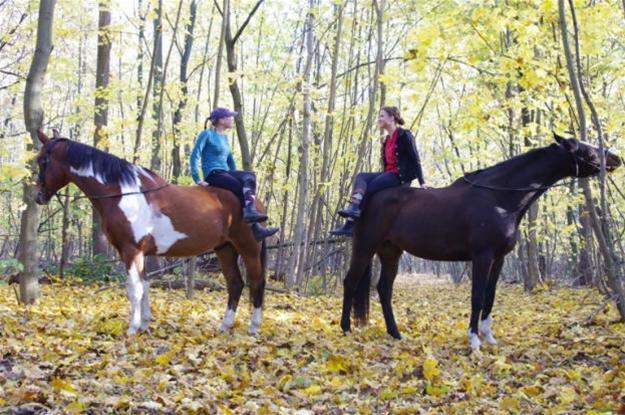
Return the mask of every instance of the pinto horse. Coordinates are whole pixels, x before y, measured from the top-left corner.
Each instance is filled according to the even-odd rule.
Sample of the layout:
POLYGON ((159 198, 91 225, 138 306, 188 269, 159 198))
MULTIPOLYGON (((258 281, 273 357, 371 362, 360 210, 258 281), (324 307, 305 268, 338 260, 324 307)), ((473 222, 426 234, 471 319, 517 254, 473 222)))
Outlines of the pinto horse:
POLYGON ((235 314, 244 284, 237 261, 240 254, 246 268, 254 310, 249 328, 250 335, 258 333, 262 319, 262 308, 265 284, 265 246, 254 239, 250 225, 243 222, 240 199, 231 192, 220 188, 196 186, 181 186, 170 184, 153 172, 90 146, 60 137, 55 130, 52 140, 40 130, 37 135, 43 145, 37 159, 39 167, 37 203, 46 204, 59 189, 70 183, 76 184, 91 202, 102 218, 102 227, 109 241, 118 252, 128 271, 127 292, 131 307, 128 334, 133 334, 139 330, 147 330, 151 317, 149 294, 149 283, 144 270, 144 256, 151 255, 178 257, 197 256, 214 248, 227 282, 228 304, 220 329, 224 331, 234 326, 235 314))
MULTIPOLYGON (((384 190, 371 197, 363 208, 363 213, 354 229, 351 262, 345 279, 341 326, 344 332, 350 331, 350 313, 352 309, 357 322, 365 324, 368 320, 372 256, 377 254, 381 262, 381 274, 377 288, 388 333, 399 340, 400 336, 394 317, 391 303, 393 283, 397 273, 399 258, 404 251, 421 258, 444 261, 472 261, 472 284, 469 340, 472 349, 478 349, 481 343, 478 334, 478 320, 481 316, 479 332, 489 344, 496 344, 491 328, 491 311, 494 303, 496 284, 506 255, 514 248, 519 236, 519 223, 532 203, 558 181, 566 177, 585 178, 600 172, 600 155, 599 148, 572 138, 566 139, 554 134, 557 143, 533 150, 488 168, 467 174, 447 187, 427 190, 401 187, 384 190)), ((621 164, 620 158, 606 149, 605 154, 607 171, 612 171, 621 164)))

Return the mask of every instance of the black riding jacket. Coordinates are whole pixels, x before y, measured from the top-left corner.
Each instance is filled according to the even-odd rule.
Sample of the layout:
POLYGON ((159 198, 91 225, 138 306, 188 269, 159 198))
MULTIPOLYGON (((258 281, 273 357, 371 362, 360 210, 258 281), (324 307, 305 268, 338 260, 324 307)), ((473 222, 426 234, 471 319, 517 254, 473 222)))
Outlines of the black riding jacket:
MULTIPOLYGON (((419 154, 415 144, 414 138, 410 131, 399 127, 395 148, 395 154, 398 160, 399 177, 402 184, 409 183, 416 178, 422 186, 425 183, 422 171, 419 154)), ((383 171, 386 167, 386 161, 384 153, 386 144, 387 137, 383 142, 381 151, 382 155, 382 161, 383 171)))

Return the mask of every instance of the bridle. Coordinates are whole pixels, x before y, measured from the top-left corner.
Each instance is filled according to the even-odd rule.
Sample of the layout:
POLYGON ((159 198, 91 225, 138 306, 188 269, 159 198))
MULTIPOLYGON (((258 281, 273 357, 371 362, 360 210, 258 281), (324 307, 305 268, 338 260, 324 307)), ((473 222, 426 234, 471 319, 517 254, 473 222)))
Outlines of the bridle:
MULTIPOLYGON (((519 188, 494 186, 481 184, 474 182, 467 178, 465 173, 462 178, 466 182, 472 186, 475 187, 499 191, 515 191, 524 192, 542 190, 547 190, 556 187, 560 187, 569 186, 574 180, 563 183, 555 184, 547 186, 531 187, 519 188)), ((572 158, 575 173, 573 177, 580 178, 579 173, 580 162, 596 169, 600 171, 600 164, 583 159, 572 152, 569 152, 572 158)), ((609 149, 603 148, 606 155, 609 153, 609 149)))
MULTIPOLYGON (((48 192, 45 186, 45 178, 51 152, 55 145, 62 141, 70 141, 65 138, 55 138, 47 142, 39 170, 38 179, 38 183, 39 191, 49 196, 48 200, 55 196, 60 200, 58 192, 48 192)), ((130 195, 146 194, 157 191, 169 186, 169 182, 153 188, 139 191, 125 192, 97 195, 90 195, 86 194, 77 196, 73 199, 76 200, 83 198, 96 199, 102 199, 120 197, 130 195)))

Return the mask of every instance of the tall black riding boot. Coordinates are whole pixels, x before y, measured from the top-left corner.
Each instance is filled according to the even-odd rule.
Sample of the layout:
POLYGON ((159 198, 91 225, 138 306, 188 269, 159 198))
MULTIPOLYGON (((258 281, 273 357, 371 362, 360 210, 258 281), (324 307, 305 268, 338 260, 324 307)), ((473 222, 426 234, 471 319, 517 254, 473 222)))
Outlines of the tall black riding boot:
POLYGON ((357 219, 360 217, 361 213, 360 204, 363 198, 363 194, 359 192, 354 192, 352 195, 351 200, 347 208, 339 210, 338 214, 342 217, 346 218, 357 219))
POLYGON ((343 225, 330 231, 330 234, 336 236, 347 236, 351 237, 352 236, 354 221, 353 219, 347 219, 343 225))
POLYGON ((246 204, 243 210, 243 216, 244 222, 249 223, 256 223, 266 221, 268 218, 268 216, 258 211, 255 206, 255 203, 251 202, 249 204, 246 200, 246 204))
POLYGON ((280 230, 278 227, 265 227, 259 223, 253 223, 251 226, 253 233, 254 237, 257 241, 261 241, 266 238, 273 235, 280 230))

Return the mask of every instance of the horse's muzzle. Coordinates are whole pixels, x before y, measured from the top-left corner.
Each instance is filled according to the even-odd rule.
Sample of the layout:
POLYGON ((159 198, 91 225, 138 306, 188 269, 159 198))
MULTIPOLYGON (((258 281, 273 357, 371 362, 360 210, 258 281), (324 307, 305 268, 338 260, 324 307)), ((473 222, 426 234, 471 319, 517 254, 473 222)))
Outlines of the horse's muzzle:
POLYGON ((35 198, 35 202, 39 205, 45 205, 49 202, 50 198, 51 197, 47 197, 40 189, 37 194, 35 198))
POLYGON ((611 172, 612 171, 613 171, 622 165, 622 160, 619 156, 614 153, 607 151, 606 154, 606 170, 611 172))

